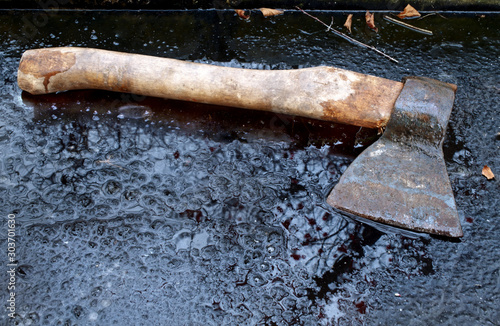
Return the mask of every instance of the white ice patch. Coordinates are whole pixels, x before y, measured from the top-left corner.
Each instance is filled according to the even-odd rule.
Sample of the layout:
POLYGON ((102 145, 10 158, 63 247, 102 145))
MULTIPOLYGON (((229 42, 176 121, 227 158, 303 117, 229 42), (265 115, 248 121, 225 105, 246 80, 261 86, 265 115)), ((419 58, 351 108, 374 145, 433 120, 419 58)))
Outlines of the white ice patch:
POLYGON ((385 154, 386 150, 385 149, 385 145, 381 143, 374 145, 376 146, 375 149, 369 152, 369 156, 372 157, 377 157, 385 154))

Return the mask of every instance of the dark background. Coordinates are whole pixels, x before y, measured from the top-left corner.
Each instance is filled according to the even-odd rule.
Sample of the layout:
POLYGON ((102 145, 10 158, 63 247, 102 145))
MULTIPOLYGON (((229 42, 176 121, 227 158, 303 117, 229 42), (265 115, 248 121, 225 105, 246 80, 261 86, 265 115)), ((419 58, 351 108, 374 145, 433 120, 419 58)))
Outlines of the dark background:
MULTIPOLYGON (((498 14, 436 13, 411 23, 434 32, 433 36, 422 35, 384 21, 380 12, 375 17, 380 32, 374 33, 364 25, 364 12, 354 12, 352 36, 400 60, 398 64, 328 33, 323 26, 295 10, 269 19, 252 10, 250 20, 239 19, 232 10, 138 12, 40 11, 2 11, 0 22, 0 86, 0 172, 1 242, 6 249, 7 213, 16 214, 17 299, 15 320, 10 320, 2 309, 0 319, 3 324, 36 325, 395 325, 498 325, 500 296, 499 203, 498 178, 488 181, 480 172, 486 164, 499 176, 499 43, 498 14), (459 85, 444 147, 445 159, 465 236, 459 241, 433 237, 413 238, 386 230, 381 231, 347 219, 331 210, 323 200, 353 158, 376 138, 375 131, 285 116, 103 92, 84 91, 37 97, 22 93, 15 82, 21 52, 33 47, 84 46, 147 54, 250 69, 286 69, 330 65, 396 80, 408 75, 422 75, 459 85)), ((321 19, 342 31, 346 15, 342 12, 314 12, 321 19)), ((1 302, 6 302, 8 291, 1 289, 1 302)))
POLYGON ((496 0, 414 0, 410 2, 403 0, 338 0, 334 1, 328 0, 206 0, 179 0, 175 1, 163 0, 14 0, 0 0, 0 7, 4 8, 59 9, 139 9, 151 9, 156 10, 171 9, 249 9, 265 7, 270 8, 286 8, 290 9, 299 6, 305 9, 336 10, 402 10, 408 3, 419 10, 449 10, 472 11, 486 10, 491 11, 500 9, 500 3, 496 0))

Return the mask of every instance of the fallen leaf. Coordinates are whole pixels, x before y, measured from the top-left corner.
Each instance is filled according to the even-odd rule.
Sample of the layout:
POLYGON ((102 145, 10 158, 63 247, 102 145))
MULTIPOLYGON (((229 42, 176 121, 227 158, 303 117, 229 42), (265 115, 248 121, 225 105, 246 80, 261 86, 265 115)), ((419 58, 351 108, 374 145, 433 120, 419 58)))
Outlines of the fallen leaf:
POLYGON ((284 11, 275 9, 264 8, 260 8, 260 10, 265 17, 274 16, 280 15, 284 13, 284 11))
POLYGON ((375 25, 374 18, 374 14, 370 13, 368 10, 365 15, 365 19, 368 27, 376 32, 378 32, 378 28, 375 25))
POLYGON ((345 26, 348 30, 350 34, 351 32, 352 20, 353 14, 349 14, 344 25, 344 28, 345 26))
POLYGON ((489 180, 493 179, 495 177, 491 169, 486 165, 485 165, 482 170, 482 175, 486 177, 489 180))
POLYGON ((404 9, 403 11, 398 14, 398 16, 400 19, 409 18, 420 17, 421 15, 417 10, 410 5, 408 4, 404 9))
POLYGON ((245 11, 246 10, 236 9, 235 11, 238 15, 240 18, 245 19, 245 20, 250 18, 250 14, 247 15, 245 11))

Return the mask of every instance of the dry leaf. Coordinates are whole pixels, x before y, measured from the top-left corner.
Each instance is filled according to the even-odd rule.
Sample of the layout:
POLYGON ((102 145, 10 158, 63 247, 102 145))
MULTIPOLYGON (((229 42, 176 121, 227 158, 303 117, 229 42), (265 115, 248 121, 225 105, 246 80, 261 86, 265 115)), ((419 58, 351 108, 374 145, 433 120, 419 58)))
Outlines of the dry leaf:
POLYGON ((246 10, 236 9, 235 11, 238 15, 240 18, 245 19, 249 19, 250 15, 250 14, 247 15, 245 11, 246 10))
POLYGON ((345 26, 348 30, 350 34, 351 32, 352 20, 353 14, 349 14, 344 25, 344 28, 345 26))
POLYGON ((489 180, 493 179, 495 177, 491 169, 486 165, 485 165, 482 170, 482 175, 486 177, 489 180))
POLYGON ((400 19, 409 18, 420 17, 421 15, 417 10, 410 5, 408 4, 404 9, 403 11, 398 14, 398 16, 400 19))
POLYGON ((370 13, 368 10, 365 15, 365 19, 368 27, 376 32, 378 32, 378 28, 375 25, 374 18, 374 14, 370 13))
POLYGON ((284 13, 284 11, 275 9, 264 8, 260 8, 260 10, 265 17, 280 15, 284 13))

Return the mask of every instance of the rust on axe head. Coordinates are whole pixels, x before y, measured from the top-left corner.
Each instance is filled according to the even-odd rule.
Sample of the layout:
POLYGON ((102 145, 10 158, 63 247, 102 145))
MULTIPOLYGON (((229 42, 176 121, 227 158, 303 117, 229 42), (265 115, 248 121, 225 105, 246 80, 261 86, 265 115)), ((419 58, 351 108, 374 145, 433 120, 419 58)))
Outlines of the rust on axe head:
POLYGON ((395 104, 391 117, 381 138, 360 154, 344 173, 338 183, 328 196, 327 203, 345 213, 355 215, 375 221, 415 231, 454 237, 463 236, 453 194, 445 165, 442 149, 447 123, 453 106, 455 89, 452 85, 425 78, 412 77, 406 79, 403 89, 395 104))

